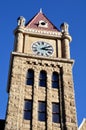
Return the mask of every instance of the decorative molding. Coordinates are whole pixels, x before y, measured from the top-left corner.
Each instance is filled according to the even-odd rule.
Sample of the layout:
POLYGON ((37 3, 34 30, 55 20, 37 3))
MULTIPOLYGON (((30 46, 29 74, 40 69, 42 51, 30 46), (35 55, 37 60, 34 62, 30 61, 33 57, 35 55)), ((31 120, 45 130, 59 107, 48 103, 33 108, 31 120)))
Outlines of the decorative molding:
POLYGON ((51 31, 46 30, 42 30, 30 28, 29 29, 25 29, 25 32, 29 32, 41 34, 43 35, 44 34, 56 36, 61 37, 62 35, 62 33, 61 32, 51 31))
POLYGON ((53 31, 46 30, 42 29, 44 30, 40 29, 28 28, 22 27, 24 26, 21 26, 17 27, 14 31, 14 33, 19 32, 17 31, 28 34, 32 34, 35 35, 33 34, 40 35, 51 36, 61 38, 62 37, 62 33, 61 32, 53 31))
POLYGON ((42 61, 43 60, 47 61, 48 63, 48 61, 55 62, 59 65, 61 66, 61 62, 63 64, 64 63, 68 63, 72 65, 74 64, 74 60, 72 59, 61 58, 49 57, 45 57, 39 56, 28 54, 15 52, 12 52, 12 56, 18 56, 23 58, 23 57, 27 58, 27 63, 29 60, 29 58, 40 60, 42 61))

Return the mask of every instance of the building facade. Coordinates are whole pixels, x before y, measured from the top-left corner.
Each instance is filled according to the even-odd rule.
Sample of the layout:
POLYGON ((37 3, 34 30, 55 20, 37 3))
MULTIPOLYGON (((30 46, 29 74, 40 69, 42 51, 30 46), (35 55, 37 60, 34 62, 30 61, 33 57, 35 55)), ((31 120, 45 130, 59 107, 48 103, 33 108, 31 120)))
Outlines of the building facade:
POLYGON ((86 119, 84 118, 78 129, 79 130, 86 130, 86 119))
POLYGON ((29 22, 25 24, 25 18, 21 16, 21 17, 18 18, 18 25, 16 29, 14 31, 15 38, 14 45, 14 49, 11 56, 10 67, 9 71, 8 86, 7 90, 9 94, 8 105, 7 111, 6 115, 5 130, 77 130, 77 124, 76 111, 74 91, 73 76, 72 71, 74 60, 70 58, 70 43, 72 39, 70 35, 69 36, 68 24, 64 23, 60 25, 61 30, 57 29, 51 22, 43 13, 40 9, 40 12, 35 15, 29 22))

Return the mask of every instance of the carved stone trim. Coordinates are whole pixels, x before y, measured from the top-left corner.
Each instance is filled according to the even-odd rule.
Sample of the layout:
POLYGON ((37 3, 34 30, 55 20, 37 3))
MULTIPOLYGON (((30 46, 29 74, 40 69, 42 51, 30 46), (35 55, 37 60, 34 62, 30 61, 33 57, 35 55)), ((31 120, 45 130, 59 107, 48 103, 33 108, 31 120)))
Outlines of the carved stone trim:
POLYGON ((74 64, 74 60, 72 59, 59 58, 51 57, 44 57, 40 56, 40 57, 34 55, 24 54, 25 53, 12 52, 12 56, 16 56, 23 57, 27 58, 27 63, 29 60, 29 58, 34 59, 41 60, 42 61, 43 60, 48 61, 55 62, 59 65, 61 65, 61 62, 63 64, 64 63, 68 63, 72 65, 74 64))
POLYGON ((20 26, 18 27, 14 30, 14 34, 15 33, 18 31, 22 32, 22 33, 34 35, 38 35, 47 36, 45 37, 49 36, 57 38, 61 38, 62 36, 62 34, 63 33, 54 31, 42 30, 32 28, 28 28, 28 29, 22 26, 20 26))

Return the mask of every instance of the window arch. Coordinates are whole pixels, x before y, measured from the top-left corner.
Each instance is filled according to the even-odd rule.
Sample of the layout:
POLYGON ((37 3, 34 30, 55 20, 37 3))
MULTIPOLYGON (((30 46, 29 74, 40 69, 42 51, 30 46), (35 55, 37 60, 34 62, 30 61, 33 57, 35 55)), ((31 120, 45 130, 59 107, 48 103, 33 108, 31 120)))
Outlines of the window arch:
POLYGON ((41 72, 40 70, 39 79, 39 86, 44 87, 46 87, 46 78, 47 76, 46 71, 42 70, 41 72))
POLYGON ((34 71, 31 69, 29 69, 27 73, 27 77, 26 82, 27 85, 33 85, 34 83, 34 71))
POLYGON ((52 88, 58 88, 59 86, 59 76, 57 72, 53 72, 52 77, 52 88))

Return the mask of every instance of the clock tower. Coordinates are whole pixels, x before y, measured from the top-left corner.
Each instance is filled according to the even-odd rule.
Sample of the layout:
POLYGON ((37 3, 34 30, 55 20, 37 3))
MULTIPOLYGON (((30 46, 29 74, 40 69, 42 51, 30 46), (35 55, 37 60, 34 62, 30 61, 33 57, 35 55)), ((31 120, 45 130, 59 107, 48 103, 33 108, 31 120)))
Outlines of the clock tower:
POLYGON ((25 24, 25 18, 21 16, 17 19, 18 25, 17 27, 14 31, 15 38, 14 45, 14 49, 11 55, 9 74, 8 82, 8 86, 7 90, 9 95, 7 111, 6 115, 5 130, 77 130, 77 125, 76 110, 74 93, 74 89, 72 69, 74 61, 74 60, 70 58, 70 43, 72 39, 70 35, 69 36, 68 24, 66 23, 61 24, 60 29, 61 30, 57 29, 43 13, 41 10, 40 12, 35 15, 30 21, 25 24))

